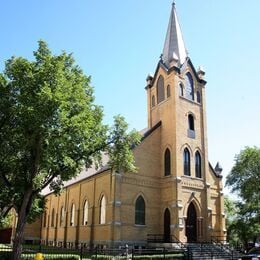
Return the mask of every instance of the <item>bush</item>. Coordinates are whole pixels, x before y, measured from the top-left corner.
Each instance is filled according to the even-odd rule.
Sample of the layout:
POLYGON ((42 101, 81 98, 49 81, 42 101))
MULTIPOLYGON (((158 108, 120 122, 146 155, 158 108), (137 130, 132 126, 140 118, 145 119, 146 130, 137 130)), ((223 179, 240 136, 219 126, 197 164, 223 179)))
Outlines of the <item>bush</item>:
MULTIPOLYGON (((80 257, 77 255, 68 255, 56 254, 58 255, 54 254, 43 254, 43 256, 44 260, 63 260, 61 259, 70 260, 80 260, 80 257)), ((34 260, 35 256, 36 255, 29 255, 23 254, 21 259, 24 260, 34 260)), ((0 259, 2 260, 1 257, 0 259)))
POLYGON ((0 259, 3 260, 10 260, 11 258, 11 256, 12 252, 10 251, 1 251, 0 254, 0 259))
MULTIPOLYGON (((168 254, 170 255, 165 255, 165 257, 164 259, 164 255, 144 255, 134 256, 134 259, 143 260, 152 260, 169 259, 173 259, 178 260, 183 259, 183 255, 181 254, 168 254)), ((110 260, 114 259, 114 257, 110 255, 96 255, 98 256, 93 256, 92 259, 101 260, 110 260)), ((117 256, 116 259, 126 259, 126 257, 124 256, 117 256)))

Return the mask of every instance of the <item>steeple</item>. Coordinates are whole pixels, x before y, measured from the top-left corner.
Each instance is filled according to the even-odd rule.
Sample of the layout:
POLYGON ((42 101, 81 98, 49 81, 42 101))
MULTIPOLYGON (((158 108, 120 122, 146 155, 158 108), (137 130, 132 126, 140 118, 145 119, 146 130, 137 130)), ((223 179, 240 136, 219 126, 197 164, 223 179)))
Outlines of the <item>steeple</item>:
POLYGON ((167 33, 164 45, 162 57, 163 62, 168 66, 169 66, 172 61, 176 62, 178 66, 181 66, 185 61, 188 55, 185 46, 180 26, 178 21, 177 12, 176 14, 175 0, 172 5, 172 8, 169 22, 168 26, 167 33))

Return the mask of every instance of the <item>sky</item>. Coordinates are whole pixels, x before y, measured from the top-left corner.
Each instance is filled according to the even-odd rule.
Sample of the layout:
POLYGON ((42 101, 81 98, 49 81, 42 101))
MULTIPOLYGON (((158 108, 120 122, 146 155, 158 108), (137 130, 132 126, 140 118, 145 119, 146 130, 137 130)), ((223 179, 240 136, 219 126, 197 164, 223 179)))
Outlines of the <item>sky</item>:
MULTIPOLYGON (((1 29, 0 52, 0 71, 4 70, 4 62, 13 55, 33 59, 33 51, 37 49, 37 42, 40 38, 46 41, 53 53, 58 54, 63 50, 74 55, 77 64, 83 69, 84 73, 92 76, 92 85, 95 89, 96 103, 104 107, 105 123, 111 123, 114 115, 120 114, 125 117, 131 128, 142 129, 147 126, 147 113, 145 85, 145 80, 148 73, 153 74, 162 51, 171 9, 172 0, 113 0, 109 1, 99 0, 10 0, 1 2, 1 12, 0 21, 1 29)), ((218 160, 223 168, 224 177, 229 173, 234 163, 234 156, 240 152, 245 146, 260 146, 260 85, 258 76, 260 65, 260 0, 243 1, 227 0, 190 0, 184 1, 176 0, 176 7, 186 47, 190 57, 195 67, 202 65, 206 73, 207 84, 206 89, 209 159, 214 167, 218 160)))

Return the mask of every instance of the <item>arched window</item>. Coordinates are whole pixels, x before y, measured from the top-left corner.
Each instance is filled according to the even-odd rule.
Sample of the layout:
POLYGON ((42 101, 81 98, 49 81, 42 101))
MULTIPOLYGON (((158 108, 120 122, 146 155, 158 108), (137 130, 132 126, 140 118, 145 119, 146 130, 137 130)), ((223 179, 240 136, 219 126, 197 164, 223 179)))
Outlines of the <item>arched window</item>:
POLYGON ((75 224, 75 204, 72 204, 71 209, 70 224, 70 226, 74 226, 75 224))
POLYGON ((185 77, 186 91, 186 98, 192 100, 194 100, 194 86, 193 79, 190 73, 187 73, 185 77))
POLYGON ((164 172, 165 176, 169 176, 171 173, 171 154, 169 149, 167 148, 164 155, 164 172))
POLYGON ((168 85, 167 88, 167 97, 168 99, 171 95, 170 85, 168 85))
POLYGON ((157 82, 157 103, 158 103, 162 102, 165 98, 164 87, 164 78, 161 76, 160 76, 157 82))
POLYGON ((192 114, 189 114, 188 116, 188 120, 189 130, 195 131, 193 130, 195 130, 194 125, 194 118, 192 114))
POLYGON ((60 225, 61 227, 64 223, 64 217, 65 215, 64 208, 62 205, 60 212, 60 225))
POLYGON ((46 227, 47 225, 47 213, 45 210, 43 220, 43 227, 46 227))
POLYGON ((199 91, 198 90, 196 95, 197 97, 197 102, 200 103, 201 103, 201 95, 199 91))
POLYGON ((188 149, 186 148, 185 147, 183 156, 184 170, 184 175, 190 176, 191 175, 190 172, 190 153, 188 149))
POLYGON ((106 222, 106 201, 105 196, 102 196, 101 200, 100 201, 100 213, 99 224, 105 224, 106 222))
POLYGON ((155 105, 155 96, 153 94, 152 99, 152 107, 156 106, 155 105))
POLYGON ((54 227, 55 225, 55 211, 53 207, 51 217, 51 227, 54 227))
POLYGON ((135 224, 138 225, 145 225, 145 202, 142 196, 139 196, 136 201, 135 206, 135 224))
POLYGON ((179 86, 179 94, 180 96, 184 96, 184 88, 182 83, 180 83, 179 86))
POLYGON ((88 221, 88 209, 89 205, 88 207, 88 201, 86 200, 84 204, 83 215, 83 225, 87 225, 88 221))
POLYGON ((202 177, 202 173, 201 175, 202 172, 201 167, 202 167, 201 162, 201 156, 199 152, 197 151, 195 155, 195 175, 197 178, 201 178, 202 177))

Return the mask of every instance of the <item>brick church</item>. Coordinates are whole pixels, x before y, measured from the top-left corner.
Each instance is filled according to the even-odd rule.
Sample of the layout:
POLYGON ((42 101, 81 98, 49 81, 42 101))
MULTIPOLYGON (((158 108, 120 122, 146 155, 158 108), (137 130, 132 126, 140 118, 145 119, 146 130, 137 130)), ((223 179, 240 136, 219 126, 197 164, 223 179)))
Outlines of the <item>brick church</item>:
POLYGON ((173 4, 171 12, 162 55, 155 69, 154 75, 148 75, 145 90, 147 94, 148 126, 142 133, 142 141, 133 151, 138 172, 113 172, 106 164, 108 158, 104 158, 104 166, 97 171, 93 168, 85 170, 75 179, 66 183, 63 193, 58 197, 51 193, 46 193, 46 210, 42 217, 34 223, 26 226, 25 235, 25 241, 40 241, 44 244, 62 246, 73 246, 79 244, 86 246, 104 245, 109 246, 118 246, 127 244, 146 245, 150 238, 167 242, 182 241, 180 242, 210 241, 212 236, 219 237, 226 237, 223 193, 221 169, 218 163, 214 169, 208 161, 208 154, 205 91, 206 87, 205 74, 202 68, 196 69, 187 53, 176 12, 175 4, 173 4))

